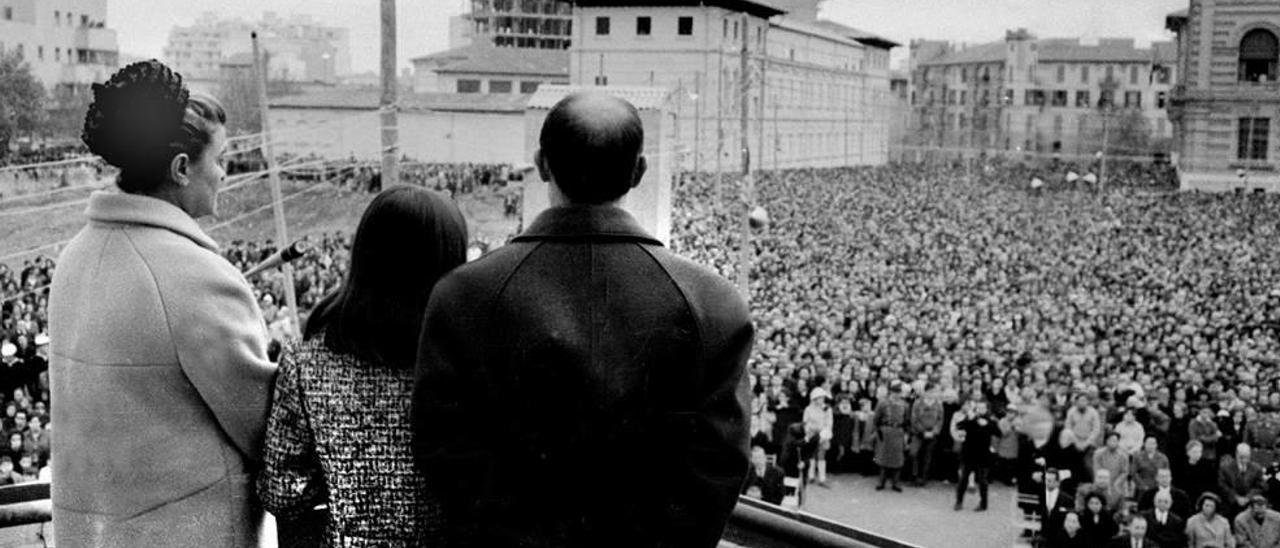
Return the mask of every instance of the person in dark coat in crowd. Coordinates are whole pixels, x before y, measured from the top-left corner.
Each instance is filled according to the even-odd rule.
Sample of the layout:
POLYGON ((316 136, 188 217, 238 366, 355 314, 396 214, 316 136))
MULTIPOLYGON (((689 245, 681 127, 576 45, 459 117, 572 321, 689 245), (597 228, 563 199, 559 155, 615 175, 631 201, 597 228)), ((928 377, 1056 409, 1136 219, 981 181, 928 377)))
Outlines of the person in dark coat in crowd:
POLYGON ((1095 545, 1089 544, 1090 539, 1085 533, 1082 527, 1080 514, 1075 511, 1069 511, 1064 515, 1062 527, 1046 537, 1046 548, 1095 548, 1095 545))
POLYGON ((1213 462, 1204 457, 1203 444, 1198 440, 1193 439, 1187 443, 1187 458, 1181 470, 1174 470, 1174 484, 1186 492, 1191 499, 1198 499, 1203 493, 1216 492, 1218 488, 1218 470, 1213 462))
POLYGON ((1061 531, 1066 514, 1074 511, 1075 507, 1074 499, 1062 489, 1059 472, 1055 469, 1048 469, 1044 476, 1045 490, 1040 494, 1038 514, 1041 520, 1042 528, 1042 535, 1046 538, 1052 538, 1061 531))
POLYGON ((1261 491, 1263 487, 1263 469, 1257 464, 1252 461, 1252 450, 1247 444, 1240 443, 1235 449, 1234 457, 1224 458, 1219 468, 1219 493, 1224 497, 1220 513, 1229 521, 1234 519, 1235 515, 1247 507, 1251 496, 1256 491, 1261 491))
POLYGON ((985 511, 988 506, 988 482, 987 473, 993 461, 992 441, 1001 435, 996 420, 988 415, 986 402, 979 401, 974 404, 972 415, 960 423, 958 428, 964 434, 960 452, 961 470, 956 489, 955 510, 962 509, 964 496, 968 486, 970 475, 974 476, 978 485, 980 501, 975 511, 985 511))
POLYGON ((768 463, 766 453, 763 447, 757 446, 752 448, 751 467, 742 488, 741 493, 774 504, 781 504, 785 494, 784 483, 783 481, 785 474, 779 466, 768 463))
POLYGON ((875 410, 873 421, 877 437, 874 460, 880 471, 876 491, 885 489, 887 481, 891 480, 893 491, 902 491, 899 482, 901 469, 905 463, 906 437, 906 430, 909 421, 907 405, 902 398, 904 387, 899 381, 891 385, 888 398, 878 403, 875 410))
POLYGON ((1173 510, 1173 496, 1166 492, 1157 492, 1154 496, 1154 507, 1140 513, 1145 518, 1148 528, 1148 537, 1166 547, 1181 547, 1186 546, 1186 523, 1183 517, 1173 510))
POLYGON ((440 479, 451 542, 490 548, 534 546, 716 547, 749 469, 750 388, 745 368, 754 340, 753 320, 738 288, 709 269, 672 254, 619 205, 645 174, 644 129, 635 106, 603 92, 584 92, 565 97, 546 115, 535 160, 552 204, 514 241, 452 272, 439 282, 427 308, 419 353, 412 413, 416 456, 421 473, 440 479))
POLYGON ((1148 537, 1148 524, 1146 518, 1140 516, 1133 516, 1128 525, 1126 533, 1114 539, 1107 545, 1111 548, 1162 548, 1162 544, 1148 537))
POLYGON ((1086 546, 1100 547, 1105 546, 1118 533, 1118 527, 1112 516, 1111 511, 1107 509, 1107 502, 1101 494, 1091 493, 1085 498, 1084 506, 1081 510, 1080 518, 1083 534, 1087 540, 1086 546))
POLYGON ((1152 510, 1155 506, 1155 499, 1158 494, 1165 493, 1170 496, 1172 511, 1179 516, 1189 516, 1192 511, 1192 504, 1191 497, 1183 490, 1173 485, 1172 481, 1173 475, 1171 469, 1163 468, 1156 472, 1156 485, 1151 489, 1141 494, 1138 501, 1140 511, 1152 510))

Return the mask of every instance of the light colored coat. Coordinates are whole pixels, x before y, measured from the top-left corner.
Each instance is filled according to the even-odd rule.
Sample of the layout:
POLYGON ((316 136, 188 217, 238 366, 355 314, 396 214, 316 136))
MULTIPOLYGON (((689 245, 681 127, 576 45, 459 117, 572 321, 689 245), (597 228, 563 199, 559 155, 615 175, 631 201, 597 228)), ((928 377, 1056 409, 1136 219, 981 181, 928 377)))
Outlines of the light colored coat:
POLYGON ((88 209, 89 224, 71 242, 58 260, 50 298, 52 420, 52 497, 56 544, 62 548, 117 546, 194 546, 227 548, 257 545, 262 513, 253 499, 250 463, 259 458, 275 369, 266 356, 267 336, 260 312, 246 279, 217 253, 217 246, 184 211, 166 202, 141 195, 97 193, 91 197, 88 209))

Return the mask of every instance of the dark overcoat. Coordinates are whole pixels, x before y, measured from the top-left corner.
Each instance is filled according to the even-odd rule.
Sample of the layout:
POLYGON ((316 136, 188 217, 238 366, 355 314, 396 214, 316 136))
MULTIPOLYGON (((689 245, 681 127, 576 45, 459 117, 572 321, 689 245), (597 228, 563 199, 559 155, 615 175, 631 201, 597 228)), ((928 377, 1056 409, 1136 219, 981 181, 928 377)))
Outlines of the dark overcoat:
POLYGON ((514 242, 454 271, 439 283, 428 305, 418 362, 413 411, 416 456, 422 472, 441 486, 452 540, 483 547, 674 546, 715 547, 748 470, 749 388, 744 372, 754 333, 747 307, 737 288, 713 272, 668 252, 622 209, 605 206, 567 206, 547 210, 514 242))

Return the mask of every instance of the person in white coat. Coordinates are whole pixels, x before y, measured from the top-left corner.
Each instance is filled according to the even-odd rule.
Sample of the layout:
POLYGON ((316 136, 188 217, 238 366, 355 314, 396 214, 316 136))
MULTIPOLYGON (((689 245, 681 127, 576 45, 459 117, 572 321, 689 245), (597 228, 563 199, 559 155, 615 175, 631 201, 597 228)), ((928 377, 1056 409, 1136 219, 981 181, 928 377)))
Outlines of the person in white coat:
POLYGON ((71 241, 58 260, 50 295, 51 387, 53 401, 52 498, 56 545, 64 547, 196 546, 222 548, 257 546, 262 513, 253 495, 251 471, 259 459, 276 367, 267 358, 268 337, 261 313, 244 276, 219 254, 217 245, 194 220, 216 212, 217 193, 226 176, 218 159, 226 147, 225 112, 214 99, 190 94, 180 76, 155 60, 131 64, 94 88, 94 101, 86 117, 84 139, 90 150, 121 170, 117 184, 123 192, 92 194, 87 209, 88 225, 71 241))

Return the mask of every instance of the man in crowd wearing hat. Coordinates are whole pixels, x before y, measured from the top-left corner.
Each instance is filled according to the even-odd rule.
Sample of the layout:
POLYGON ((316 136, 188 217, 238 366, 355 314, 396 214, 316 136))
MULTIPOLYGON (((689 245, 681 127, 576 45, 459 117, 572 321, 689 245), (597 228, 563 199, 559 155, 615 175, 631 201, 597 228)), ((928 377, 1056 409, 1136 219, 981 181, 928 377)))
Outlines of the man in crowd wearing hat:
POLYGON ((1249 509, 1240 513, 1234 520, 1234 530, 1238 548, 1280 548, 1280 513, 1270 509, 1267 498, 1260 493, 1254 492, 1248 496, 1249 509))
POLYGON ((806 408, 803 415, 806 443, 809 452, 816 464, 809 469, 808 478, 809 482, 815 482, 824 487, 828 486, 827 481, 827 466, 826 455, 830 448, 830 443, 833 436, 834 419, 832 410, 830 406, 830 395, 825 388, 818 386, 811 391, 809 397, 809 404, 806 408))

